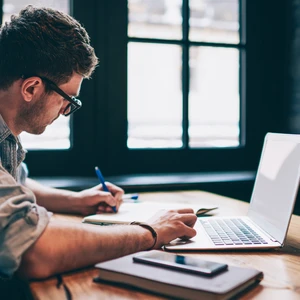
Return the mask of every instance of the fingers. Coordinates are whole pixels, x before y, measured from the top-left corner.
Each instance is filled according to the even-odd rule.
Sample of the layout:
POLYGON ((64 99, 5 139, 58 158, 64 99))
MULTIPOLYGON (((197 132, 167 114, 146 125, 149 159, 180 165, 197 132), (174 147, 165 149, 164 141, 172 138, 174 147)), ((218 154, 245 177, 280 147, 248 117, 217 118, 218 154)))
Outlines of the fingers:
POLYGON ((106 212, 116 212, 111 208, 113 207, 117 208, 115 209, 117 212, 122 202, 122 197, 124 193, 123 189, 120 188, 108 182, 107 181, 107 186, 110 192, 103 191, 102 183, 89 189, 83 190, 77 193, 74 201, 75 205, 74 211, 80 213, 84 215, 106 212))
POLYGON ((197 220, 197 216, 195 214, 191 213, 186 213, 178 215, 180 216, 180 221, 186 226, 183 226, 179 236, 181 239, 189 239, 193 237, 197 234, 196 230, 193 228, 197 220))
MULTIPOLYGON (((106 182, 106 184, 111 194, 110 193, 111 197, 105 202, 110 206, 115 206, 117 211, 118 211, 119 208, 122 202, 122 198, 124 194, 124 190, 117 186, 109 182, 106 182)), ((113 211, 110 207, 106 208, 106 212, 111 212, 113 211)))
POLYGON ((181 214, 180 216, 180 220, 185 224, 188 226, 193 227, 195 224, 197 220, 197 216, 193 213, 188 213, 186 214, 181 214))
POLYGON ((196 236, 197 232, 194 228, 194 227, 196 220, 192 221, 190 221, 192 222, 188 224, 186 223, 187 226, 185 226, 185 232, 184 234, 180 236, 180 238, 187 239, 191 238, 195 236, 196 236))
POLYGON ((180 214, 192 213, 193 215, 194 211, 194 210, 190 208, 180 208, 182 209, 172 210, 180 214))
POLYGON ((99 200, 99 203, 97 205, 97 213, 103 213, 105 212, 110 213, 115 212, 112 207, 116 207, 116 211, 118 211, 120 206, 122 203, 122 198, 113 196, 109 193, 106 194, 108 195, 103 196, 102 192, 98 192, 101 193, 101 198, 99 195, 99 199, 101 199, 101 202, 99 200))
POLYGON ((194 228, 188 227, 186 225, 186 233, 183 235, 178 237, 183 240, 187 240, 195 236, 196 236, 197 232, 194 228))
POLYGON ((106 202, 102 202, 98 205, 96 209, 97 209, 96 213, 115 213, 114 208, 113 210, 113 206, 115 207, 117 212, 118 212, 119 209, 122 203, 122 199, 121 201, 118 201, 116 205, 111 205, 107 204, 106 202))
POLYGON ((124 194, 124 190, 121 188, 109 182, 106 182, 106 184, 109 190, 114 196, 114 197, 121 198, 124 194))
POLYGON ((109 192, 107 192, 103 191, 103 188, 101 184, 98 185, 93 188, 98 191, 97 192, 97 202, 95 208, 96 206, 96 213, 102 213, 106 212, 110 213, 115 212, 111 207, 115 207, 118 212, 118 210, 122 202, 122 198, 124 194, 124 190, 117 186, 109 182, 106 182, 106 185, 109 190, 109 192))
MULTIPOLYGON (((106 185, 109 190, 109 194, 110 192, 114 197, 121 198, 124 194, 124 190, 121 188, 109 182, 105 182, 106 185)), ((92 188, 93 189, 100 191, 104 191, 103 190, 102 184, 98 184, 98 185, 92 188)))
POLYGON ((181 209, 166 211, 162 211, 158 212, 155 216, 151 218, 151 224, 155 229, 158 235, 157 243, 156 248, 160 248, 163 244, 164 245, 177 238, 181 238, 188 239, 194 237, 197 233, 195 229, 193 228, 197 220, 197 216, 194 214, 193 209, 189 208, 185 208, 181 209))

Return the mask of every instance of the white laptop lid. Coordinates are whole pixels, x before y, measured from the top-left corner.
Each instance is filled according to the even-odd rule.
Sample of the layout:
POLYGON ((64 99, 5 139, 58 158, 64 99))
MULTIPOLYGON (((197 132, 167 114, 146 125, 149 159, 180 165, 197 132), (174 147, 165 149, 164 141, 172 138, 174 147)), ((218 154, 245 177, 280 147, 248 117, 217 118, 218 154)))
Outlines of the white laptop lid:
POLYGON ((282 244, 285 238, 292 213, 298 189, 300 174, 300 135, 268 133, 265 138, 264 144, 253 190, 248 216, 250 218, 275 239, 282 244))

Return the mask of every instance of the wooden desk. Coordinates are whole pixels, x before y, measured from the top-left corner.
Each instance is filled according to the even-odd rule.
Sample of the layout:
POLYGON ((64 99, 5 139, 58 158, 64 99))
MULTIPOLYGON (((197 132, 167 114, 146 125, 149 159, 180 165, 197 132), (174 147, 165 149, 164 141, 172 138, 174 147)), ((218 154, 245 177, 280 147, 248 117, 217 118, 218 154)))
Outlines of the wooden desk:
MULTIPOLYGON (((291 222, 285 246, 281 249, 268 251, 226 252, 201 252, 190 254, 200 256, 204 259, 212 260, 242 267, 252 267, 264 272, 264 278, 260 285, 243 295, 240 299, 300 299, 300 216, 293 216, 291 222)), ((86 269, 62 275, 63 281, 70 291, 72 295, 72 300, 98 299, 109 300, 128 299, 137 299, 156 300, 165 298, 128 288, 128 289, 117 287, 106 284, 97 284, 93 283, 92 278, 97 276, 98 271, 92 267, 86 269)), ((200 191, 181 191, 183 192, 146 193, 140 194, 141 201, 181 202, 188 204, 196 204, 208 203, 219 207, 218 211, 215 215, 225 216, 226 215, 239 215, 247 213, 248 203, 209 193, 200 191)), ((47 280, 36 282, 31 282, 30 286, 34 299, 67 299, 63 286, 57 287, 57 278, 51 278, 47 280)), ((56 215, 55 218, 68 220, 69 219, 81 221, 80 217, 56 215)))

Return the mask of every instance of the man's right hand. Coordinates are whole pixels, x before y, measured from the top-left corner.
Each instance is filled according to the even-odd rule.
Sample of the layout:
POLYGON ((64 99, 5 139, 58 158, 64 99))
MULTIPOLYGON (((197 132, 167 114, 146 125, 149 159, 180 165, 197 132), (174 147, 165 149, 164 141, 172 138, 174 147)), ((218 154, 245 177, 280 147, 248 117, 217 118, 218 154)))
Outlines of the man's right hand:
POLYGON ((195 236, 197 232, 193 227, 197 221, 197 217, 194 213, 193 209, 187 208, 172 210, 169 211, 163 210, 154 215, 147 223, 153 227, 157 233, 157 239, 154 249, 158 249, 167 244, 171 241, 177 238, 189 239, 195 236))

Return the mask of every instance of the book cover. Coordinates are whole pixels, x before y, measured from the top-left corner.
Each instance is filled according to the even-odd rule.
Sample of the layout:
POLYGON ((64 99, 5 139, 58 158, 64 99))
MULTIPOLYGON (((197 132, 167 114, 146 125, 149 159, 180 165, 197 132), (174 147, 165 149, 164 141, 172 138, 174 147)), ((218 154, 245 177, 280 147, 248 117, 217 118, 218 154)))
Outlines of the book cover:
POLYGON ((118 284, 133 287, 154 293, 178 299, 196 300, 200 299, 217 300, 229 299, 245 290, 259 283, 263 277, 263 273, 255 269, 238 267, 232 266, 228 266, 228 270, 211 277, 196 275, 192 273, 185 273, 161 267, 133 262, 133 256, 138 254, 132 254, 120 258, 97 264, 95 267, 99 269, 99 276, 94 280, 118 284))

